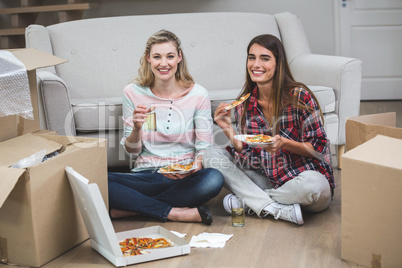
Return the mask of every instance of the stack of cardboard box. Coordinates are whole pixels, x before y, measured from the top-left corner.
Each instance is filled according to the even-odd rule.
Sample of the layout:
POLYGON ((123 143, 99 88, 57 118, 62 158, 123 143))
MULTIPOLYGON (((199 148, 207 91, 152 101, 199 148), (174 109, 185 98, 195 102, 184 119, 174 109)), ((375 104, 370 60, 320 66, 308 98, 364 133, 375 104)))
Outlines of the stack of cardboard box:
POLYGON ((341 255, 344 260, 368 267, 402 267, 402 233, 401 229, 402 223, 402 129, 396 127, 396 113, 386 113, 354 117, 347 120, 346 127, 346 147, 348 151, 343 156, 343 163, 341 183, 342 205, 341 255))
MULTIPOLYGON (((72 167, 89 179, 91 183, 96 183, 100 189, 103 200, 107 200, 107 141, 102 139, 60 136, 50 132, 39 130, 38 107, 38 97, 36 85, 36 69, 61 64, 64 60, 34 49, 12 50, 13 55, 25 64, 28 73, 28 77, 34 114, 34 120, 28 120, 16 115, 0 117, 0 262, 28 266, 41 266, 72 248, 85 240, 89 237, 78 208, 74 201, 73 194, 65 172, 66 165, 72 167), (46 154, 57 152, 55 156, 33 166, 25 168, 16 168, 10 167, 19 160, 29 157, 42 150, 46 150, 46 154)), ((8 100, 0 100, 0 105, 5 102, 8 100)))

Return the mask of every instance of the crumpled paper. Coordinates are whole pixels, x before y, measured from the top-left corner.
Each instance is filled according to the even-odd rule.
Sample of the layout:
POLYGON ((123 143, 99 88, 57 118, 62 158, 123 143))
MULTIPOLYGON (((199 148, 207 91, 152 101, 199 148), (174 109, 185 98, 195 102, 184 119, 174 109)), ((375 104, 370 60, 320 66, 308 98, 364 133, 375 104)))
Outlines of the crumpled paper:
POLYGON ((170 232, 171 232, 177 236, 181 238, 183 238, 187 235, 185 234, 184 234, 174 231, 171 230, 170 232))
POLYGON ((190 243, 190 247, 204 248, 208 247, 215 248, 223 248, 228 240, 234 235, 232 234, 211 233, 207 233, 205 232, 193 237, 192 236, 190 243))
POLYGON ((26 168, 31 167, 40 163, 41 163, 46 154, 46 150, 44 149, 42 150, 37 152, 28 157, 21 159, 10 167, 13 168, 18 168, 22 169, 26 168))

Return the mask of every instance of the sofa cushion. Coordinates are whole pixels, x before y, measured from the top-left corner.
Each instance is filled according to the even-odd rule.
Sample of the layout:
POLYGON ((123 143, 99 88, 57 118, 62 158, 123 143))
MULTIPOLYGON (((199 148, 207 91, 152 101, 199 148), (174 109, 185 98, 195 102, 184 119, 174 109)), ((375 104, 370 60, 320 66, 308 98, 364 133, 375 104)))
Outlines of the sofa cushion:
POLYGON ((323 113, 330 113, 335 111, 335 94, 333 89, 329 87, 321 86, 308 86, 314 94, 316 97, 323 113))
POLYGON ((117 130, 122 128, 121 115, 122 117, 122 110, 121 97, 116 98, 88 99, 75 100, 71 100, 75 123, 76 125, 76 130, 79 132, 96 132, 106 130, 117 130))

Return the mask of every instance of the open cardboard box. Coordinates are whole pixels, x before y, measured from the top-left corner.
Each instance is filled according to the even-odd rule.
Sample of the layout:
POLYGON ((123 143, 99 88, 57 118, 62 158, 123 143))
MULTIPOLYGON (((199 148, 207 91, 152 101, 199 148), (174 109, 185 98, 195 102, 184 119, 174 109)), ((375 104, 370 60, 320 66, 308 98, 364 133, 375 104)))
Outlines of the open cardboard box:
POLYGON ((102 198, 98 186, 94 183, 89 184, 89 180, 70 167, 66 167, 66 172, 72 188, 75 199, 79 207, 90 237, 91 246, 112 263, 116 266, 123 266, 165 258, 182 255, 190 253, 190 247, 188 243, 161 226, 156 226, 116 233, 115 232, 102 198), (128 238, 132 238, 137 237, 164 238, 169 239, 174 243, 173 247, 153 249, 147 249, 148 254, 124 257, 122 253, 118 242, 128 238))
POLYGON ((102 139, 53 135, 49 132, 39 130, 36 78, 36 69, 66 62, 47 53, 33 49, 20 49, 12 52, 27 68, 34 118, 36 120, 27 120, 15 115, 0 118, 0 262, 4 263, 38 267, 50 261, 85 240, 89 237, 77 207, 65 171, 65 167, 70 166, 86 176, 93 178, 91 182, 97 183, 105 200, 107 200, 107 167, 106 140, 102 139), (57 155, 45 161, 26 168, 12 168, 13 163, 46 149, 46 155, 58 151, 57 155))
POLYGON ((395 113, 386 113, 349 118, 346 124, 346 146, 348 150, 342 157, 343 164, 341 189, 342 193, 341 249, 341 257, 345 260, 368 267, 402 267, 402 233, 400 229, 402 224, 402 129, 395 127, 396 119, 395 113))
POLYGON ((383 135, 396 138, 402 139, 402 128, 396 128, 396 114, 394 111, 389 113, 372 114, 368 115, 358 116, 348 118, 346 122, 346 152, 369 140, 373 138, 378 135, 383 135))

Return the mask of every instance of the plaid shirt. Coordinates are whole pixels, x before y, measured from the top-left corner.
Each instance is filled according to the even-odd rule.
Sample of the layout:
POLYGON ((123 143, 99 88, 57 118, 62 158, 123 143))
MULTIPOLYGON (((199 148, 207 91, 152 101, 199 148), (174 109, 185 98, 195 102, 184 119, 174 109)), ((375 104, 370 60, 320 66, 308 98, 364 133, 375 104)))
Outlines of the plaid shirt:
MULTIPOLYGON (((274 187, 278 188, 286 182, 292 179, 302 172, 308 170, 314 170, 319 172, 326 176, 332 189, 335 187, 331 162, 330 143, 326 136, 325 131, 320 118, 319 110, 317 104, 309 92, 300 88, 295 88, 292 93, 297 92, 299 99, 317 112, 313 114, 303 109, 299 109, 292 105, 284 107, 281 118, 277 119, 278 128, 275 134, 257 104, 258 91, 256 86, 251 95, 246 113, 246 121, 245 134, 265 134, 274 136, 276 133, 286 138, 300 142, 309 142, 314 148, 313 157, 305 157, 283 149, 278 150, 275 154, 271 154, 259 147, 252 147, 243 142, 243 151, 239 153, 231 146, 227 146, 227 150, 234 156, 236 163, 250 169, 262 169, 274 187)), ((236 127, 241 133, 240 120, 244 108, 243 104, 236 106, 234 113, 236 120, 236 127)))

